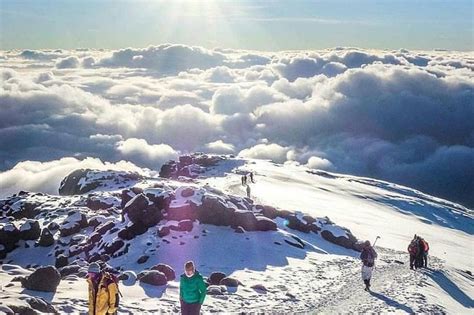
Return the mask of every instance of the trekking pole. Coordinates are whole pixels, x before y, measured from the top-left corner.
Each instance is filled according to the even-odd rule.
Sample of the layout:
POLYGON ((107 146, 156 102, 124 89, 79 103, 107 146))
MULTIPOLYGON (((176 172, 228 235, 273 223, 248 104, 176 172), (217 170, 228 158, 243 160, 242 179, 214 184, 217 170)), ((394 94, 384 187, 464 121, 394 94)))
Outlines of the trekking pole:
POLYGON ((377 236, 372 246, 373 247, 375 247, 375 245, 377 241, 377 240, 381 238, 380 236, 377 236))

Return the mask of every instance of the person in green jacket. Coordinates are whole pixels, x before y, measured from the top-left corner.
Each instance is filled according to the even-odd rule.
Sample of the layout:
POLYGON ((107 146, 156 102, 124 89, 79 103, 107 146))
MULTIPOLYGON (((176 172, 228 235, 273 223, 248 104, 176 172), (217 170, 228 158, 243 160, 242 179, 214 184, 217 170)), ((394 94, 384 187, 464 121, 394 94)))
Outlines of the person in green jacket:
POLYGON ((180 280, 180 294, 181 314, 186 315, 199 315, 200 313, 201 305, 203 304, 206 294, 207 287, 202 277, 199 272, 195 270, 194 262, 189 261, 184 265, 185 273, 181 275, 180 280))

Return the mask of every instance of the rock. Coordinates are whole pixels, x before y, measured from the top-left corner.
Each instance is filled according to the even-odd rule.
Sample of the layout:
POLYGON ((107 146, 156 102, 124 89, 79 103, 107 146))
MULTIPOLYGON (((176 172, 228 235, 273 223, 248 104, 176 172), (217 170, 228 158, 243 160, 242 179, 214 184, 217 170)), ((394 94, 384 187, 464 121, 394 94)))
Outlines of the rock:
POLYGON ((170 227, 168 226, 164 226, 160 228, 159 227, 158 233, 157 233, 159 237, 164 237, 170 234, 170 227))
POLYGON ((160 170, 160 174, 159 172, 160 177, 167 178, 171 178, 177 171, 177 165, 175 161, 170 161, 167 163, 163 164, 160 170))
POLYGON ((47 227, 50 231, 55 231, 59 229, 59 224, 53 221, 54 222, 50 222, 47 227))
POLYGON ((26 299, 26 302, 34 309, 40 312, 45 313, 52 313, 56 314, 57 313, 55 309, 51 304, 40 297, 31 297, 26 299))
POLYGON ((164 274, 165 274, 167 281, 171 281, 175 279, 176 277, 175 272, 171 266, 164 264, 157 264, 150 269, 152 270, 156 270, 161 272, 164 274))
POLYGON ((140 257, 137 261, 138 264, 142 264, 146 262, 148 262, 146 261, 150 258, 148 257, 150 256, 144 255, 140 257))
POLYGON ((24 240, 36 240, 40 236, 41 230, 40 226, 38 221, 32 219, 28 219, 21 225, 20 230, 20 238, 24 240))
MULTIPOLYGON (((18 204, 16 204, 20 207, 16 209, 11 209, 14 211, 9 212, 8 216, 9 215, 13 216, 15 219, 28 218, 33 218, 40 213, 40 209, 38 208, 41 204, 41 202, 34 202, 26 200, 22 200, 18 202, 18 204)), ((15 208, 17 207, 12 207, 15 208)))
POLYGON ((266 287, 264 285, 260 284, 256 284, 252 286, 251 287, 251 288, 257 291, 264 292, 266 293, 268 291, 266 287))
POLYGON ((234 218, 234 213, 235 209, 227 207, 225 202, 222 198, 213 196, 205 196, 202 200, 202 204, 197 207, 197 217, 200 222, 206 224, 210 224, 220 226, 229 226, 233 224, 234 218))
POLYGON ((130 184, 138 180, 143 178, 140 174, 123 171, 114 171, 106 170, 108 171, 85 169, 78 169, 66 176, 61 182, 59 189, 59 194, 63 196, 68 195, 79 195, 84 194, 99 187, 105 187, 109 185, 126 184, 130 184))
POLYGON ((135 272, 129 270, 124 272, 118 277, 120 281, 122 281, 127 285, 132 285, 136 282, 137 278, 137 276, 135 273, 135 272))
POLYGON ((300 249, 304 249, 304 244, 298 243, 300 242, 295 242, 285 239, 284 241, 288 244, 295 247, 300 249))
POLYGON ((294 214, 292 215, 291 215, 286 218, 288 221, 286 225, 291 229, 306 233, 309 233, 311 230, 311 226, 308 224, 302 221, 294 214))
POLYGON ((214 272, 209 276, 208 281, 210 285, 219 285, 222 279, 226 278, 226 274, 225 274, 221 272, 214 272))
POLYGON ((60 268, 65 266, 68 265, 68 257, 64 255, 60 254, 62 255, 57 256, 55 262, 55 266, 56 268, 60 268))
POLYGON ((61 223, 59 228, 60 236, 63 237, 70 236, 70 235, 78 233, 81 229, 87 227, 87 218, 84 213, 83 213, 79 211, 72 211, 66 219, 61 223))
POLYGON ((258 221, 255 215, 252 211, 242 210, 235 210, 234 214, 234 218, 232 224, 234 227, 241 226, 244 230, 249 231, 257 231, 258 229, 257 227, 258 221))
POLYGON ((357 251, 361 251, 362 247, 358 242, 356 238, 350 232, 350 231, 337 227, 340 229, 344 231, 345 235, 339 235, 335 236, 332 231, 325 229, 321 232, 321 236, 326 240, 337 245, 341 246, 345 248, 352 249, 357 251))
POLYGON ((59 271, 53 266, 47 266, 45 267, 41 267, 37 269, 31 274, 22 282, 22 286, 27 289, 38 291, 51 292, 55 292, 58 285, 59 285, 61 278, 59 271))
POLYGON ((240 234, 245 233, 244 227, 243 229, 241 226, 239 226, 235 228, 234 231, 235 233, 239 233, 240 234))
POLYGON ((112 240, 111 242, 106 244, 104 248, 103 253, 108 255, 111 256, 114 254, 125 245, 124 241, 121 239, 117 239, 119 238, 112 240))
POLYGON ((237 287, 242 284, 241 283, 240 281, 234 278, 230 277, 226 277, 220 280, 219 285, 223 285, 229 287, 237 287))
POLYGON ((142 225, 148 228, 155 225, 162 219, 162 215, 161 210, 152 204, 150 204, 150 200, 142 193, 132 198, 125 206, 122 211, 123 216, 127 215, 130 221, 138 225, 142 225))
POLYGON ((118 232, 118 237, 124 240, 129 240, 133 239, 136 236, 144 234, 147 230, 148 228, 142 224, 131 224, 118 232))
POLYGON ((210 285, 207 289, 207 294, 210 295, 221 295, 225 294, 227 290, 226 290, 225 286, 214 285, 210 285))
POLYGON ((36 315, 38 314, 31 306, 22 304, 16 304, 14 305, 7 305, 8 308, 12 310, 12 313, 10 314, 30 315, 36 315))
POLYGON ((266 217, 271 219, 275 219, 278 215, 278 211, 276 208, 269 206, 261 205, 257 205, 256 208, 260 210, 261 210, 262 215, 266 217))
POLYGON ((86 207, 87 207, 92 210, 100 210, 112 208, 115 204, 113 201, 114 197, 111 201, 110 199, 112 198, 106 198, 92 194, 89 194, 86 200, 86 207))
POLYGON ((77 274, 78 274, 81 268, 79 265, 76 265, 72 264, 74 265, 65 266, 59 269, 59 270, 61 277, 62 278, 63 278, 70 275, 77 274))
POLYGON ((275 222, 272 220, 266 217, 258 216, 257 219, 257 230, 260 231, 275 231, 277 230, 277 226, 275 222))
POLYGON ((40 238, 38 242, 38 245, 44 247, 48 247, 53 245, 55 241, 53 235, 48 228, 44 228, 41 233, 40 238))
POLYGON ((17 228, 13 223, 8 223, 6 224, 0 228, 0 244, 4 246, 2 252, 8 253, 9 252, 16 248, 16 244, 20 239, 20 232, 17 228))
POLYGON ((161 272, 156 270, 152 270, 148 271, 145 271, 141 272, 138 276, 139 281, 147 284, 159 286, 168 284, 167 283, 167 279, 164 273, 161 272))
POLYGON ((185 231, 190 232, 193 228, 193 221, 189 220, 183 220, 178 223, 178 227, 179 231, 185 231))
POLYGON ((166 219, 169 220, 174 220, 178 221, 187 220, 195 220, 197 217, 197 208, 195 204, 189 201, 181 205, 175 206, 171 203, 169 207, 166 210, 166 219))

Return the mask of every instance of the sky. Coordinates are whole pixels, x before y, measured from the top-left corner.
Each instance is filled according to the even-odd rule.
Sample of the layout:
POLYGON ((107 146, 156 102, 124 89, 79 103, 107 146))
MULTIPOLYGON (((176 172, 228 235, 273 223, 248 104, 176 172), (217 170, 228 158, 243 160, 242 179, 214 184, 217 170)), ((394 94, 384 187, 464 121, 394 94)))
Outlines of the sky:
POLYGON ((426 1, 262 0, 53 1, 0 1, 0 194, 25 189, 35 191, 59 185, 56 179, 92 160, 155 169, 181 154, 195 151, 272 160, 278 163, 297 163, 310 168, 376 178, 408 186, 474 208, 474 62, 472 16, 472 0, 426 1))
POLYGON ((136 1, 86 0, 82 1, 62 0, 45 0, 23 1, 0 0, 0 49, 91 48, 106 48, 143 47, 164 43, 176 43, 202 46, 208 48, 220 47, 242 49, 270 50, 317 49, 342 46, 384 49, 427 49, 472 50, 474 46, 473 31, 473 0, 392 0, 388 1, 360 0, 173 0, 136 1))

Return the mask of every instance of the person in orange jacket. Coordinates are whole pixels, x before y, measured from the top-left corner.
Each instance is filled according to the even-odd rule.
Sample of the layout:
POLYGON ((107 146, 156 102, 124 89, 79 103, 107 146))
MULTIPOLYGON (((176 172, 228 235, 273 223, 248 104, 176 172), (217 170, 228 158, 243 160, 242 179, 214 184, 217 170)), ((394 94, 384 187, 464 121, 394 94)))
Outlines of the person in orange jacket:
POLYGON ((119 303, 119 291, 116 276, 102 270, 99 264, 94 262, 89 265, 87 280, 89 287, 89 315, 97 315, 116 314, 119 303))

